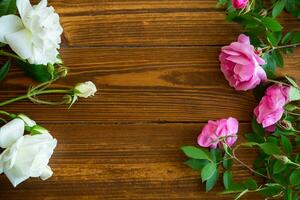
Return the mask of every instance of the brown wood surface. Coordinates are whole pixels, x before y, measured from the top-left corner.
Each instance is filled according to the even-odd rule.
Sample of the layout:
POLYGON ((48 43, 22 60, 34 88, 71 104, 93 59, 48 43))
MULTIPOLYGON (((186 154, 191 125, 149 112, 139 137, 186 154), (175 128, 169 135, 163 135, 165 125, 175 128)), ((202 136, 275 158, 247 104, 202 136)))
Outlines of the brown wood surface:
MULTIPOLYGON (((9 111, 26 113, 50 129, 53 135, 58 139, 59 143, 51 162, 55 174, 50 180, 43 182, 33 178, 14 189, 4 175, 0 177, 0 200, 42 200, 147 199, 205 199, 232 199, 232 197, 217 195, 223 190, 220 183, 213 192, 205 193, 198 174, 184 165, 185 156, 179 150, 180 146, 194 144, 203 124, 209 119, 234 116, 242 122, 240 134, 241 141, 244 133, 248 131, 253 108, 256 103, 251 92, 237 92, 230 88, 219 70, 218 55, 221 46, 235 40, 241 29, 238 25, 226 23, 223 11, 215 7, 216 0, 49 0, 50 4, 55 7, 60 15, 64 30, 61 54, 70 71, 68 78, 56 82, 56 86, 65 86, 88 80, 95 82, 100 92, 91 99, 81 100, 68 111, 65 106, 53 107, 41 105, 33 105, 27 100, 2 108, 9 111)), ((0 86, 0 100, 4 100, 26 91, 33 82, 25 76, 19 68, 14 67, 7 78, 0 86)), ((286 69, 281 73, 288 73, 300 79, 300 49, 286 59, 286 69)), ((281 20, 289 30, 300 30, 300 21, 286 15, 281 20)), ((237 179, 247 178, 250 174, 237 165, 233 168, 237 179)), ((251 163, 253 153, 248 149, 244 149, 240 155, 242 160, 251 163)), ((243 199, 263 199, 259 196, 248 195, 243 199)))

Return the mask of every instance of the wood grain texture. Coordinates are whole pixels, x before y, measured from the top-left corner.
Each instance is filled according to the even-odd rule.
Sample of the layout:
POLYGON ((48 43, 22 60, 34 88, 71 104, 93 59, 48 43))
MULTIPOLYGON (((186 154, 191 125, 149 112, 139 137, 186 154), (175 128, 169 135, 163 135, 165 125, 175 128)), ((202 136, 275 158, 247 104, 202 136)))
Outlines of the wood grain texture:
MULTIPOLYGON (((5 176, 0 176, 0 199, 15 200, 90 200, 102 199, 118 200, 133 199, 142 200, 159 199, 204 200, 231 199, 233 197, 217 195, 222 189, 220 182, 212 193, 205 193, 199 179, 199 174, 191 170, 183 164, 185 157, 178 148, 183 145, 194 144, 204 121, 232 116, 242 121, 241 134, 248 131, 253 108, 256 103, 251 92, 237 92, 230 88, 219 69, 218 56, 221 45, 227 44, 235 40, 241 29, 238 25, 227 23, 223 11, 215 7, 216 0, 48 0, 60 15, 64 30, 61 54, 70 71, 69 76, 56 83, 56 87, 64 87, 88 80, 95 82, 99 90, 98 94, 90 99, 82 99, 68 111, 65 106, 53 107, 38 105, 33 105, 26 100, 3 108, 8 111, 27 114, 49 129, 59 142, 51 163, 55 175, 50 180, 43 182, 36 179, 30 179, 14 190, 5 176)), ((0 100, 4 100, 27 91, 29 85, 34 84, 20 69, 14 66, 5 80, 0 86, 0 100)), ((300 49, 291 56, 285 58, 287 68, 279 73, 288 73, 300 79, 300 49)), ((299 20, 285 16, 281 20, 288 30, 300 30, 299 20)), ((241 151, 241 159, 250 164, 253 159, 253 152, 247 148, 241 151)), ((233 170, 238 180, 247 178, 251 174, 237 166, 233 170)), ((263 199, 259 196, 247 196, 243 199, 263 199)))
MULTIPOLYGON (((99 89, 98 95, 90 99, 82 99, 68 112, 63 106, 56 108, 37 105, 33 107, 25 101, 5 107, 10 111, 24 112, 40 120, 55 121, 63 121, 66 117, 69 121, 112 122, 151 122, 206 121, 211 118, 218 118, 231 115, 239 116, 242 121, 251 118, 251 111, 255 103, 251 93, 239 93, 230 88, 219 69, 217 57, 219 48, 213 47, 186 47, 182 48, 67 48, 62 51, 65 62, 70 68, 70 74, 67 79, 60 81, 56 86, 75 85, 78 81, 93 80, 99 89)), ((1 87, 1 100, 26 92, 30 83, 29 79, 24 78, 22 73, 18 68, 14 68, 1 87), (9 88, 8 94, 5 88, 9 88)))
MULTIPOLYGON (((241 32, 241 28, 236 24, 226 22, 224 12, 220 9, 216 9, 216 1, 212 0, 177 0, 173 1, 165 0, 127 0, 123 1, 107 0, 54 0, 50 2, 57 10, 61 17, 61 21, 64 28, 64 41, 66 45, 73 46, 147 46, 190 45, 220 45, 226 44, 236 39, 237 35, 241 32)), ((300 30, 299 21, 287 15, 281 21, 284 23, 287 30, 300 30)))
MULTIPOLYGON (((184 200, 209 199, 230 199, 230 196, 221 196, 214 193, 223 190, 220 183, 212 193, 205 193, 202 185, 201 187, 198 173, 193 171, 183 164, 186 158, 179 149, 183 145, 193 145, 203 124, 148 124, 122 125, 78 124, 52 125, 44 124, 49 128, 54 136, 58 139, 59 143, 50 164, 54 170, 54 176, 44 183, 36 179, 32 179, 22 184, 14 190, 5 177, 1 176, 0 198, 14 200, 24 198, 21 194, 28 194, 24 199, 42 200, 105 199, 180 199, 184 200)), ((239 179, 246 179, 250 174, 238 165, 235 165, 234 172, 239 179)), ((240 156, 243 161, 250 163, 253 159, 248 156, 250 149, 244 149, 240 156)), ((240 138, 249 128, 249 124, 241 124, 240 138)), ((244 199, 250 198, 256 196, 248 196, 244 199)))
MULTIPOLYGON (((70 67, 70 73, 68 77, 60 81, 56 86, 74 85, 80 81, 93 80, 99 89, 98 95, 90 99, 82 99, 67 112, 65 105, 56 108, 40 105, 31 106, 27 100, 6 107, 8 111, 23 112, 42 121, 54 121, 59 122, 64 120, 82 122, 149 122, 204 122, 210 119, 215 119, 230 116, 238 117, 242 121, 250 120, 256 102, 250 92, 237 92, 230 88, 222 73, 220 72, 218 59, 219 47, 191 47, 161 48, 66 48, 61 51, 66 64, 70 67)), ((24 77, 21 71, 15 66, 0 88, 0 99, 4 100, 27 91, 28 85, 32 83, 29 79, 24 77)), ((300 75, 297 70, 300 66, 299 49, 291 56, 286 57, 286 65, 291 74, 300 75)))

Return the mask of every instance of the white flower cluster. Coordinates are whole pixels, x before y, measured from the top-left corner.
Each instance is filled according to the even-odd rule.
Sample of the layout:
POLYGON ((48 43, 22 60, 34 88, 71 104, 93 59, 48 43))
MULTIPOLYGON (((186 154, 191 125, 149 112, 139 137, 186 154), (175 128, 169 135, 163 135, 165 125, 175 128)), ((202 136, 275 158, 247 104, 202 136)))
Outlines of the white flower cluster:
POLYGON ((49 160, 52 155, 57 143, 57 140, 53 138, 47 130, 35 124, 35 122, 24 115, 19 115, 19 116, 6 124, 0 128, 0 147, 5 149, 0 156, 0 173, 4 173, 8 178, 14 187, 15 187, 22 182, 31 177, 39 177, 43 180, 45 180, 52 176, 53 173, 51 169, 48 165, 49 160), (24 135, 25 126, 31 127, 33 134, 29 135, 24 135))

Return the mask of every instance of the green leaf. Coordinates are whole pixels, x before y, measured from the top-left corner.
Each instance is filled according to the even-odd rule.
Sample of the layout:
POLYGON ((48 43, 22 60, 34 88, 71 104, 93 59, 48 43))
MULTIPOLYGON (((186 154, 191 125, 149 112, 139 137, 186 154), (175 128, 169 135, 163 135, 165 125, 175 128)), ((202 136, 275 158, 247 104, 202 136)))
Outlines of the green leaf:
POLYGON ((297 147, 300 147, 300 136, 296 136, 295 138, 295 142, 297 147))
POLYGON ((289 94, 289 100, 291 101, 295 101, 300 100, 300 92, 298 88, 294 87, 290 87, 289 94))
POLYGON ((297 106, 296 106, 292 104, 288 104, 283 108, 288 111, 293 111, 297 109, 297 106))
POLYGON ((288 180, 287 176, 283 173, 276 173, 278 174, 273 174, 272 177, 273 180, 277 183, 283 186, 287 186, 288 184, 288 180))
POLYGON ((248 133, 243 136, 247 139, 247 141, 250 143, 264 143, 265 141, 264 137, 258 135, 253 133, 248 133))
POLYGON ((207 150, 198 148, 193 146, 185 146, 181 148, 185 155, 190 158, 198 159, 211 160, 211 158, 210 158, 207 150))
POLYGON ((267 32, 267 38, 268 42, 274 46, 277 46, 278 44, 278 42, 273 34, 273 32, 267 32))
POLYGON ((292 150, 292 145, 290 141, 286 136, 282 135, 281 136, 281 144, 283 147, 283 149, 287 155, 291 154, 292 150))
POLYGON ((16 13, 16 0, 0 0, 0 17, 5 15, 14 14, 16 13))
POLYGON ((211 157, 214 162, 219 162, 221 160, 222 156, 220 149, 212 149, 210 152, 211 157))
POLYGON ((5 78, 9 71, 10 65, 10 61, 7 61, 2 67, 0 70, 0 81, 1 81, 5 78))
POLYGON ((227 190, 231 188, 233 181, 232 175, 230 171, 225 171, 223 174, 223 184, 225 189, 227 190))
POLYGON ((276 160, 273 166, 273 173, 276 174, 277 174, 285 170, 286 169, 286 165, 283 164, 280 160, 276 160))
POLYGON ((47 66, 43 65, 37 65, 26 63, 28 62, 17 61, 18 65, 22 67, 26 74, 35 80, 39 82, 46 82, 51 80, 57 77, 57 74, 54 72, 50 73, 47 66))
POLYGON ((280 41, 282 36, 281 32, 267 32, 267 38, 269 42, 270 43, 274 46, 276 47, 276 45, 277 47, 280 41))
POLYGON ((260 144, 256 143, 257 142, 245 142, 247 143, 243 143, 240 145, 247 147, 252 147, 260 144))
POLYGON ((277 20, 270 17, 264 17, 266 18, 262 18, 262 22, 265 27, 270 30, 275 32, 280 31, 281 31, 283 27, 281 25, 277 20))
POLYGON ((300 43, 300 32, 296 32, 298 33, 294 34, 292 41, 291 39, 291 44, 293 44, 300 43))
POLYGON ((284 48, 280 50, 286 54, 292 54, 294 51, 295 47, 287 47, 289 48, 284 48))
POLYGON ((292 32, 289 32, 282 38, 281 43, 284 45, 288 44, 291 40, 293 35, 292 32))
POLYGON ((291 189, 289 188, 288 187, 285 191, 284 195, 284 199, 287 200, 293 200, 293 194, 291 189))
POLYGON ((233 162, 231 158, 226 154, 224 156, 223 163, 223 167, 226 169, 228 169, 232 167, 233 162))
POLYGON ((218 4, 222 6, 226 5, 226 4, 228 0, 218 0, 218 4))
POLYGON ((280 14, 284 8, 286 3, 286 0, 281 0, 277 2, 276 3, 273 8, 272 13, 273 18, 276 18, 279 14, 280 16, 280 14))
POLYGON ((299 185, 300 183, 300 169, 296 169, 296 170, 292 172, 289 178, 290 182, 291 185, 294 186, 299 185))
POLYGON ((283 191, 283 187, 277 184, 270 184, 260 190, 260 193, 266 196, 267 197, 271 197, 277 195, 282 191, 283 191))
POLYGON ((261 136, 265 134, 265 131, 263 127, 259 124, 257 122, 256 118, 252 118, 252 124, 251 122, 253 132, 258 135, 262 135, 261 136))
POLYGON ((293 85, 294 87, 299 88, 298 84, 295 82, 293 78, 286 76, 285 77, 289 82, 289 83, 293 85))
POLYGON ((212 177, 216 170, 217 170, 216 168, 216 164, 214 163, 209 163, 202 169, 201 174, 202 182, 206 181, 207 180, 212 177))
POLYGON ((258 145, 263 151, 265 153, 268 155, 271 155, 276 154, 274 155, 280 154, 280 148, 276 145, 272 143, 263 143, 258 145))
POLYGON ((272 78, 272 79, 276 78, 275 71, 276 67, 276 63, 271 53, 267 53, 263 55, 263 59, 267 62, 265 63, 267 64, 263 65, 263 69, 264 69, 268 77, 268 78, 272 78))
POLYGON ((271 143, 277 145, 275 146, 279 146, 280 142, 280 141, 277 137, 271 136, 270 136, 266 138, 266 143, 271 143))
POLYGON ((215 170, 213 175, 207 180, 206 185, 206 192, 207 192, 213 189, 213 188, 217 182, 219 174, 217 170, 215 170))
POLYGON ((284 66, 284 62, 281 52, 277 49, 278 50, 274 50, 272 53, 272 57, 273 56, 275 61, 277 65, 278 66, 282 68, 284 66))
POLYGON ((189 166, 191 168, 195 170, 202 170, 203 167, 207 164, 208 164, 208 161, 206 160, 192 159, 190 159, 186 161, 185 164, 189 166))
POLYGON ((257 189, 257 184, 255 180, 251 178, 248 179, 242 183, 244 187, 250 190, 253 190, 257 189))

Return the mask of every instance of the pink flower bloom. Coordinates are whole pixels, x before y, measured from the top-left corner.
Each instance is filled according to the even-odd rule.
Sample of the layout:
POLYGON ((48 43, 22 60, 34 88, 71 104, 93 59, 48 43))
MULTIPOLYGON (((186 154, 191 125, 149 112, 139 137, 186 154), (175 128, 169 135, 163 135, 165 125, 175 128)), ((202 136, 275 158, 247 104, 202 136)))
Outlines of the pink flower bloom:
POLYGON ((209 120, 202 130, 200 135, 198 137, 198 144, 203 147, 206 147, 217 148, 218 144, 221 148, 221 141, 219 140, 225 139, 226 144, 230 147, 236 142, 237 138, 238 127, 238 123, 237 119, 231 117, 227 119, 222 119, 215 121, 209 120))
POLYGON ((228 46, 223 47, 219 59, 221 63, 221 70, 231 86, 238 90, 244 91, 255 88, 259 84, 267 79, 266 73, 261 66, 265 64, 265 61, 256 54, 254 47, 250 43, 249 37, 243 34, 238 37, 238 41, 232 43, 228 46))
POLYGON ((257 122, 263 126, 265 128, 270 131, 274 131, 275 127, 274 124, 275 124, 281 119, 282 115, 284 112, 284 108, 283 108, 289 101, 289 95, 290 87, 275 84, 271 86, 266 90, 265 95, 261 100, 258 106, 254 109, 254 113, 257 119, 257 122))
POLYGON ((232 4, 235 9, 241 9, 245 8, 248 4, 248 0, 232 0, 232 4))

